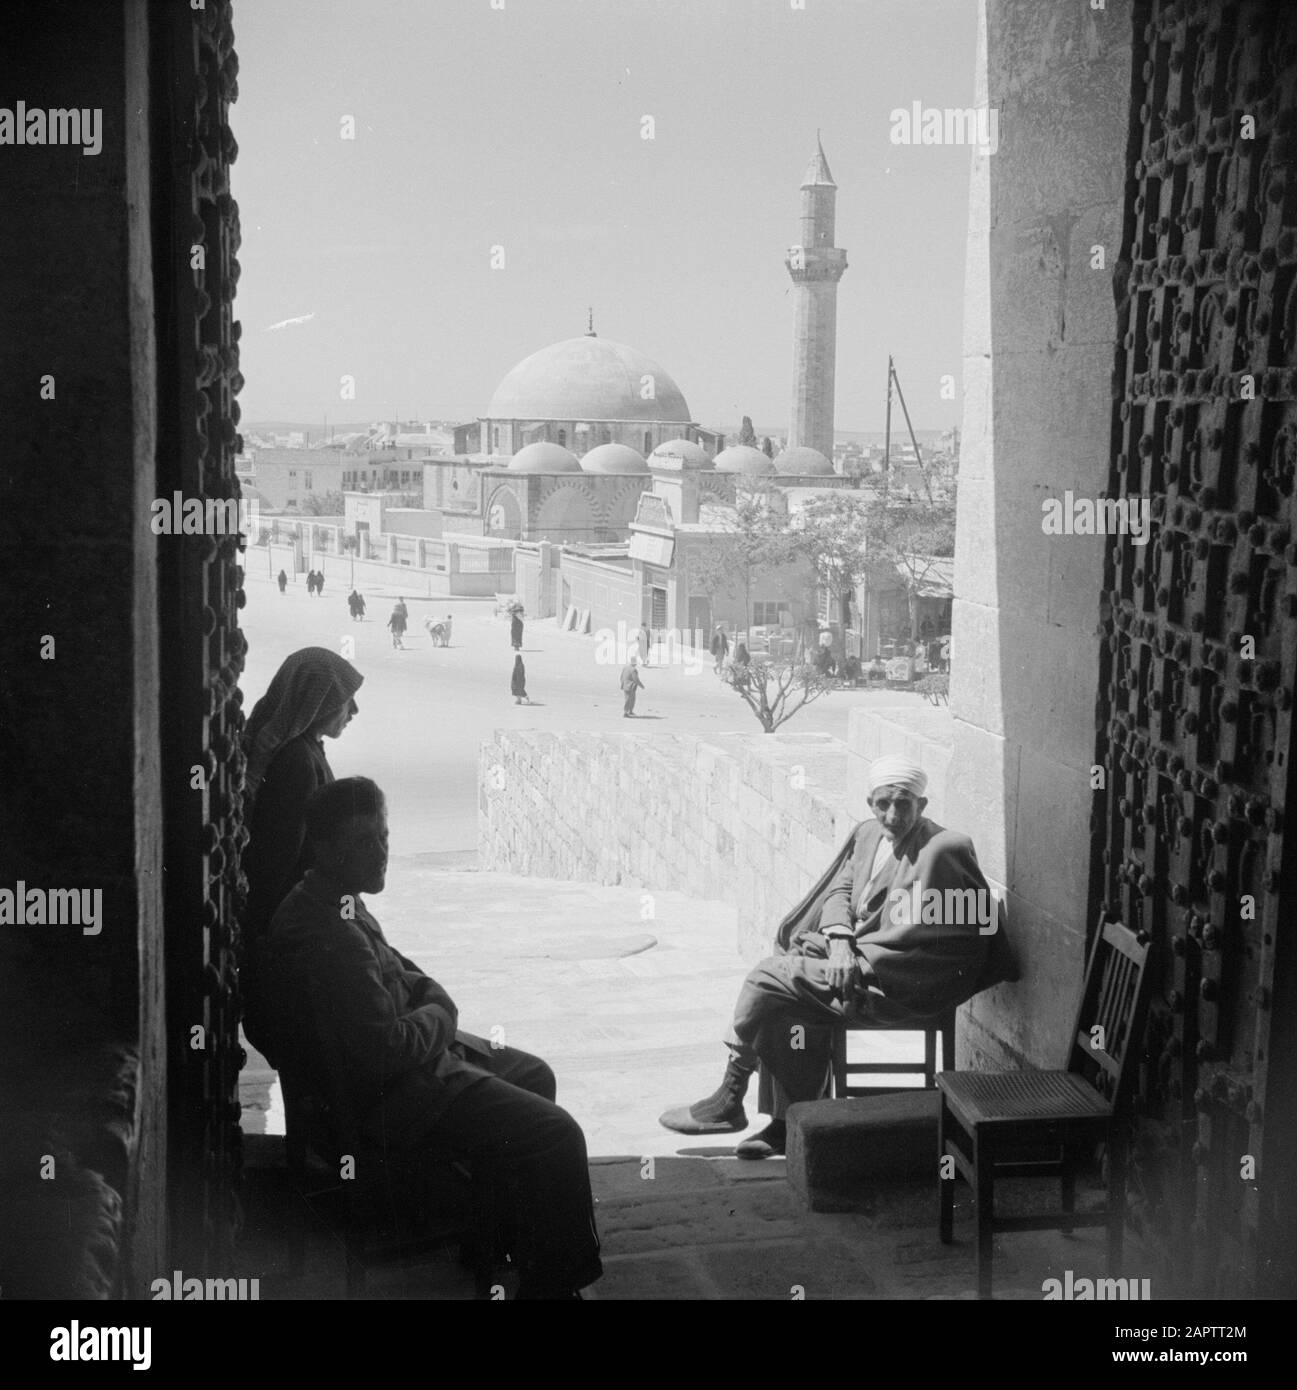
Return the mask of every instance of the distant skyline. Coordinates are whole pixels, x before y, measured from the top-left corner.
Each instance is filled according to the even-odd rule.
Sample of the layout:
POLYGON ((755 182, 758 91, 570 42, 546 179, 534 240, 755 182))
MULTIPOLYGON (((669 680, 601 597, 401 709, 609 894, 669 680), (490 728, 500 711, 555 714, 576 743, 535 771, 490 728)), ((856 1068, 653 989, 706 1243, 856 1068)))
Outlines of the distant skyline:
MULTIPOLYGON (((322 423, 305 420, 272 419, 255 420, 244 418, 239 427, 245 436, 255 433, 271 433, 306 432, 311 434, 314 447, 320 447, 314 436, 322 433, 322 423)), ((336 437, 364 434, 376 420, 329 421, 329 435, 336 437)), ((873 440, 883 443, 884 431, 838 429, 836 443, 873 440)), ((892 437, 898 444, 908 442, 908 434, 902 416, 894 409, 892 437)), ((915 427, 915 434, 921 440, 935 440, 950 428, 915 427)), ((757 436, 783 434, 786 429, 756 421, 753 426, 757 436)), ((462 422, 433 416, 423 423, 440 423, 443 428, 462 422)), ((737 431, 742 421, 717 421, 718 424, 737 431)), ((399 422, 386 421, 383 423, 417 423, 408 419, 399 422)))
POLYGON ((894 354, 916 429, 937 430, 959 423, 969 148, 890 144, 892 110, 972 105, 976 6, 969 0, 807 0, 804 11, 779 0, 506 0, 502 11, 485 0, 368 0, 364 3, 245 0, 235 11, 240 93, 230 119, 241 149, 231 177, 243 220, 239 295, 244 420, 472 419, 483 413, 498 382, 524 356, 585 331, 588 305, 598 334, 629 344, 662 363, 703 425, 735 425, 744 414, 786 431, 792 387, 792 303, 782 257, 797 237, 800 181, 820 133, 839 190, 837 237, 850 262, 839 291, 836 428, 845 432, 882 430, 888 353, 894 354), (954 378, 955 399, 940 399, 942 376, 954 378), (340 396, 341 377, 355 378, 355 399, 340 396), (503 247, 505 267, 491 269, 492 247, 503 247), (351 117, 356 139, 339 138, 351 117))

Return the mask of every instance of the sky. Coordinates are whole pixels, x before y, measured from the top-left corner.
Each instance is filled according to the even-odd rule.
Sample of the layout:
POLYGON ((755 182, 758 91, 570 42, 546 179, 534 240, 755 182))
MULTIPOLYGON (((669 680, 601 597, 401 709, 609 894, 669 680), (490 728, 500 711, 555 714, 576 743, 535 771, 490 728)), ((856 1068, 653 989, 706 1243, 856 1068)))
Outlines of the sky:
POLYGON ((475 419, 512 365, 548 344, 584 333, 591 305, 596 332, 647 353, 675 379, 700 424, 787 427, 792 379, 792 294, 783 256, 798 237, 799 187, 819 131, 838 190, 836 239, 849 263, 839 287, 835 425, 842 431, 883 428, 888 353, 893 354, 916 429, 939 429, 959 422, 964 258, 971 151, 965 146, 892 144, 892 109, 973 104, 976 0, 803 0, 634 0, 493 0, 288 0, 238 0, 234 13, 240 92, 230 120, 240 151, 231 178, 243 225, 236 313, 242 322, 243 420, 475 419), (955 399, 940 399, 944 374, 955 378, 955 399), (504 268, 491 269, 492 247, 504 248, 504 268), (343 399, 342 377, 354 377, 354 400, 343 399))

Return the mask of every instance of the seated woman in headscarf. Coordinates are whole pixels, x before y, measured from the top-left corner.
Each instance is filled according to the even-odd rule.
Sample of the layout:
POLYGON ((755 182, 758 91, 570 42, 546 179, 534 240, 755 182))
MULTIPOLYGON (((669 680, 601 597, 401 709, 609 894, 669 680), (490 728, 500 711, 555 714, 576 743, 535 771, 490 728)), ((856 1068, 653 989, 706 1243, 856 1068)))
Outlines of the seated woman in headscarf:
POLYGON ((245 1007, 245 1032, 256 1048, 268 1055, 275 1042, 257 996, 259 957, 272 914, 311 865, 305 842, 304 805, 313 790, 334 781, 321 740, 338 737, 358 710, 354 697, 364 678, 347 660, 325 647, 309 647, 291 654, 284 662, 250 715, 243 738, 247 760, 244 794, 245 822, 251 835, 242 859, 249 890, 243 925, 241 984, 245 1007))

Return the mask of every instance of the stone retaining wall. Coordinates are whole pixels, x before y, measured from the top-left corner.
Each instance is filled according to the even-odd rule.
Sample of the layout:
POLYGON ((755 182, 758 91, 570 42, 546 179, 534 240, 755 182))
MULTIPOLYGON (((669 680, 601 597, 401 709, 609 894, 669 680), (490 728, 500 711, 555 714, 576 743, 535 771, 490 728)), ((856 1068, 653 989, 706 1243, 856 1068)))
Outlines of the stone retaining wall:
POLYGON ((678 892, 733 903, 739 912, 738 951, 752 961, 766 954, 778 920, 802 897, 857 821, 847 804, 847 748, 838 740, 822 734, 725 734, 709 739, 688 735, 501 732, 481 746, 479 769, 479 848, 481 869, 678 892))

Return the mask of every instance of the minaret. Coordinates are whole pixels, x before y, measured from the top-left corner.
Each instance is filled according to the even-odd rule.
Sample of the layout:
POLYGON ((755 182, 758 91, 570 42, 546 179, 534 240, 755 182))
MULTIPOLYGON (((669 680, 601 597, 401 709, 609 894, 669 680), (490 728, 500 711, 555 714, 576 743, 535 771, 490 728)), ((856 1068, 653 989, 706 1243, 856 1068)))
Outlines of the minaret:
POLYGON ((795 308, 793 396, 788 445, 814 447, 832 461, 834 440, 834 389, 836 346, 836 299, 838 282, 847 267, 845 251, 834 246, 836 188, 817 134, 817 148, 801 185, 800 244, 790 248, 785 263, 794 284, 795 308))

